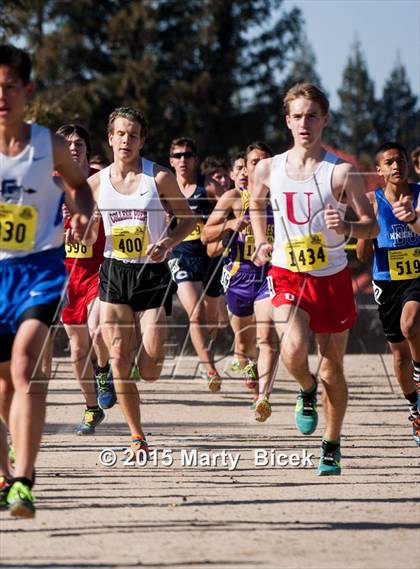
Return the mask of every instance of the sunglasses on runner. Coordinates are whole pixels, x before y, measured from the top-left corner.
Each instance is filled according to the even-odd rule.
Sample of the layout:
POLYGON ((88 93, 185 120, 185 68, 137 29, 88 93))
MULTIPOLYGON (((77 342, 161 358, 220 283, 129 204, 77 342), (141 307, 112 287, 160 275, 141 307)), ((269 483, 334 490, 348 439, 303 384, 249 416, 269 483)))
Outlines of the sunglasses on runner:
POLYGON ((171 154, 171 157, 177 159, 181 159, 182 157, 186 158, 190 158, 195 157, 195 153, 191 151, 187 151, 183 152, 178 152, 171 154))

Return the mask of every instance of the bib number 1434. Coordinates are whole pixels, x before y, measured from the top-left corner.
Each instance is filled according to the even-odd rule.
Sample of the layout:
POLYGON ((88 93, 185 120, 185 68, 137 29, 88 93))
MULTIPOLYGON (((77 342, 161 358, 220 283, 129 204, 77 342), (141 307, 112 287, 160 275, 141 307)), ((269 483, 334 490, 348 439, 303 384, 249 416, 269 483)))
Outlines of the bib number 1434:
POLYGON ((306 272, 321 269, 328 265, 328 254, 325 241, 325 236, 321 233, 313 234, 289 239, 286 245, 286 254, 288 269, 294 272, 306 272))

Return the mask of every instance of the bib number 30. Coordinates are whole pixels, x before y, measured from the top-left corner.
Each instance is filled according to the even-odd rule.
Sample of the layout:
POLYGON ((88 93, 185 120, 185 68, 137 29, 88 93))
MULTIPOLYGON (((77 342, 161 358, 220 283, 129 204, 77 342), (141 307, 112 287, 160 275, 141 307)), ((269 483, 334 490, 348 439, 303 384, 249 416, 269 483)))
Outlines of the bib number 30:
POLYGON ((6 250, 25 251, 29 251, 33 249, 35 241, 35 237, 37 217, 37 212, 35 207, 12 204, 0 204, 0 249, 6 250))

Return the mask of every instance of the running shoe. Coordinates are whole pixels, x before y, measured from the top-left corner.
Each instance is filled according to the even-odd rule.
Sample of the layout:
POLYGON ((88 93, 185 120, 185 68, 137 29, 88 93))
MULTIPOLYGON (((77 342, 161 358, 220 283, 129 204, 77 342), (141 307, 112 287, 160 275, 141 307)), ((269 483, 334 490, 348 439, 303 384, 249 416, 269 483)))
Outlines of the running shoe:
POLYGON ((0 510, 5 509, 8 507, 7 498, 11 485, 11 481, 6 479, 3 475, 0 478, 0 510))
POLYGON ((97 387, 97 396, 98 404, 101 409, 108 409, 112 408, 115 404, 117 400, 116 394, 114 386, 112 372, 110 367, 109 372, 99 372, 95 374, 95 383, 97 387))
POLYGON ((272 412, 270 403, 267 396, 263 396, 257 400, 255 407, 255 420, 259 422, 264 422, 270 417, 272 412))
POLYGON ((249 359, 247 364, 242 370, 245 381, 245 384, 248 389, 253 390, 258 386, 258 373, 257 362, 250 360, 249 359))
POLYGON ((35 515, 35 510, 34 503, 35 499, 29 487, 25 484, 19 481, 14 481, 9 489, 7 497, 7 503, 9 507, 10 514, 15 517, 28 518, 33 518, 35 515))
POLYGON ((321 450, 320 461, 317 473, 318 476, 339 475, 341 474, 341 455, 340 444, 338 443, 333 444, 323 440, 322 443, 321 450))
POLYGON ((207 373, 207 375, 208 389, 213 393, 219 392, 221 388, 222 381, 219 375, 216 370, 213 370, 207 373))
POLYGON ((145 438, 141 436, 132 436, 130 442, 130 448, 135 452, 143 451, 146 455, 149 460, 150 456, 148 444, 145 438))
POLYGON ((99 406, 95 409, 85 409, 83 419, 81 423, 76 427, 76 435, 93 435, 95 432, 95 428, 104 420, 105 416, 103 411, 99 406))
POLYGON ((298 429, 303 435, 310 435, 315 431, 318 422, 317 403, 317 386, 315 383, 315 386, 311 392, 304 392, 301 389, 297 397, 295 412, 295 422, 298 429))
POLYGON ((141 378, 138 365, 135 363, 133 363, 131 371, 131 376, 135 381, 139 381, 141 378))
POLYGON ((412 422, 413 430, 413 438, 417 445, 420 446, 420 417, 416 417, 412 422))
POLYGON ((239 359, 235 358, 233 358, 230 363, 229 366, 230 371, 234 373, 238 373, 241 372, 241 365, 239 359))
POLYGON ((205 365, 202 363, 200 363, 198 369, 199 374, 201 378, 202 379, 206 381, 207 381, 207 371, 205 365))

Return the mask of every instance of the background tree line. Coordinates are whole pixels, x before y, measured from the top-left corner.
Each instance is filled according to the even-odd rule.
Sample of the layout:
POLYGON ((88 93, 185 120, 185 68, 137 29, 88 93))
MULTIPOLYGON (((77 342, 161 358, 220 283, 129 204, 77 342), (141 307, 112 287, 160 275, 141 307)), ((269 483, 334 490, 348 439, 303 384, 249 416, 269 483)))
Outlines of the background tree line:
MULTIPOLYGON (((290 141, 283 119, 282 98, 289 87, 298 81, 313 81, 322 87, 322 80, 317 74, 315 57, 306 36, 304 20, 299 9, 284 10, 281 0, 190 0, 185 3, 178 0, 77 0, 0 0, 1 26, 0 41, 28 48, 33 55, 37 91, 29 110, 30 117, 53 128, 67 122, 80 122, 90 131, 96 152, 108 152, 105 134, 108 114, 115 106, 130 105, 143 111, 151 125, 145 151, 151 159, 166 162, 170 139, 180 135, 191 136, 197 140, 202 153, 223 156, 244 147, 252 140, 264 139, 278 152, 286 148, 290 141)), ((374 88, 360 44, 355 41, 343 72, 339 108, 332 110, 330 125, 326 132, 328 143, 354 155, 365 164, 370 162, 377 143, 396 138, 411 150, 417 145, 420 128, 420 111, 417 98, 412 92, 403 64, 397 59, 380 97, 375 99, 374 88)))

